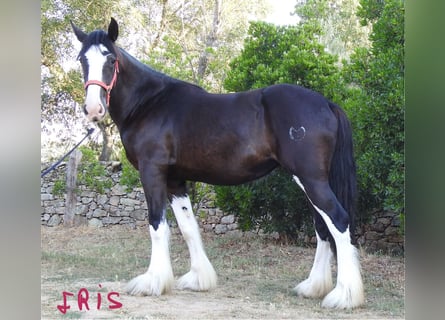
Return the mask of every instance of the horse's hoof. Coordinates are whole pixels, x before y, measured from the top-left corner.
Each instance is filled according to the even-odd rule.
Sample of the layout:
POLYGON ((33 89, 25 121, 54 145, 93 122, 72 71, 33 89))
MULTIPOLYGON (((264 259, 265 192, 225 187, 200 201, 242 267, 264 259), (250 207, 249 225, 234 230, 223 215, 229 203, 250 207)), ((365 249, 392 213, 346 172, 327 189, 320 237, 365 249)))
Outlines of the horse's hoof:
POLYGON ((160 276, 155 276, 151 273, 148 272, 143 274, 136 277, 129 282, 126 287, 126 292, 131 295, 154 296, 158 296, 165 293, 170 292, 173 286, 173 275, 161 278, 160 276))

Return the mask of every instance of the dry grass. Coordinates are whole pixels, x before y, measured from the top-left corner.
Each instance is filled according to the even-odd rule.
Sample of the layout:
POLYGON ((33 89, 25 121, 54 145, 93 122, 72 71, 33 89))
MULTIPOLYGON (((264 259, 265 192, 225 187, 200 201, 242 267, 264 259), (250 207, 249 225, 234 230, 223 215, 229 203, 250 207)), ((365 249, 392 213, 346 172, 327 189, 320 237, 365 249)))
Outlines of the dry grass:
MULTIPOLYGON (((63 315, 55 308, 62 303, 62 290, 76 293, 82 286, 90 290, 90 311, 79 311, 75 299, 70 297, 71 308, 62 318, 145 319, 225 319, 230 318, 245 319, 404 319, 404 261, 402 257, 391 257, 383 255, 373 255, 362 253, 362 265, 367 301, 366 306, 350 311, 327 310, 319 307, 320 301, 297 297, 292 294, 292 288, 308 276, 314 255, 314 249, 278 244, 263 237, 248 235, 237 237, 204 235, 204 243, 209 257, 219 276, 218 288, 210 292, 192 292, 175 290, 170 294, 159 297, 134 297, 123 294, 122 286, 133 277, 145 272, 148 266, 149 246, 149 236, 146 228, 131 230, 125 227, 115 227, 95 229, 84 227, 66 229, 41 227, 42 261, 41 266, 42 288, 42 319, 59 319, 63 315), (123 308, 109 310, 105 298, 109 291, 119 292, 123 308), (100 310, 96 309, 97 292, 102 292, 103 304, 100 310)), ((188 271, 189 259, 185 243, 177 233, 173 233, 171 241, 171 256, 175 275, 179 276, 188 271)))

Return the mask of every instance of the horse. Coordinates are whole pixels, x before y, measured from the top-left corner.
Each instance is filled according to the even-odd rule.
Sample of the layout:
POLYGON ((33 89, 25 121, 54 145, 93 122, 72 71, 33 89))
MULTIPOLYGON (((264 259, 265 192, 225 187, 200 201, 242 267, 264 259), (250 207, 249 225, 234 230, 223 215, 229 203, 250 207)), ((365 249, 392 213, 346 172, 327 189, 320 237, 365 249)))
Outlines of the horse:
POLYGON ((82 66, 86 96, 83 110, 89 121, 100 122, 108 112, 118 129, 128 160, 139 172, 148 207, 149 232, 151 241, 151 255, 147 271, 131 280, 126 287, 127 294, 157 296, 171 291, 175 283, 169 252, 169 227, 166 217, 167 205, 171 206, 190 254, 190 270, 176 281, 176 288, 199 291, 209 291, 217 286, 217 275, 206 254, 186 186, 186 181, 198 181, 214 185, 236 185, 252 181, 266 175, 279 166, 284 168, 306 195, 313 214, 317 243, 313 265, 308 277, 293 289, 297 295, 312 298, 322 298, 321 307, 344 309, 356 308, 365 302, 358 251, 353 240, 356 169, 353 154, 352 128, 342 109, 317 92, 296 85, 280 84, 238 93, 213 94, 196 85, 170 77, 151 68, 116 45, 119 31, 117 21, 112 17, 107 30, 95 30, 87 34, 71 22, 72 30, 82 46, 77 58, 82 66), (332 256, 337 260, 337 280, 334 288, 331 270, 332 256))

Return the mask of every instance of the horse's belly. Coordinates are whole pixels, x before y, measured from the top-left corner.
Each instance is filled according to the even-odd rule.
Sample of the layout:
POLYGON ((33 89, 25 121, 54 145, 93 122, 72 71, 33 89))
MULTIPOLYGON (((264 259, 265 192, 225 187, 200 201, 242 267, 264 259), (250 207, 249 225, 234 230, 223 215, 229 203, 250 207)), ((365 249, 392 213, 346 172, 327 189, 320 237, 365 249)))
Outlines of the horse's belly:
POLYGON ((202 164, 201 166, 193 167, 180 167, 176 166, 169 171, 170 178, 191 181, 198 181, 214 185, 239 185, 259 178, 269 173, 278 166, 277 162, 271 159, 268 160, 249 164, 237 163, 239 164, 219 163, 220 164, 212 163, 202 164))

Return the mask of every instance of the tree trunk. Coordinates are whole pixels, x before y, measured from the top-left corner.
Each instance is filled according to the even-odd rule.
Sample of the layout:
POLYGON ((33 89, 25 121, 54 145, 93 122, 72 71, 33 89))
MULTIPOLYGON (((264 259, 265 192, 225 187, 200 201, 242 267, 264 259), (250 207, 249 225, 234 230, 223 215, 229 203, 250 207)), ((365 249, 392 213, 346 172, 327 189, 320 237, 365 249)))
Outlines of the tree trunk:
POLYGON ((159 44, 159 42, 165 30, 166 25, 167 23, 166 18, 167 20, 167 6, 168 0, 162 0, 162 5, 161 20, 159 28, 157 35, 152 44, 151 49, 152 49, 156 48, 159 44))
POLYGON ((66 187, 66 191, 67 191, 65 208, 64 217, 64 227, 72 227, 74 224, 74 219, 75 211, 77 200, 76 192, 77 172, 78 165, 82 157, 82 152, 76 149, 70 156, 69 161, 67 166, 66 187))
POLYGON ((209 56, 208 48, 212 48, 215 44, 217 40, 218 33, 220 24, 221 4, 221 0, 214 0, 213 20, 212 27, 210 32, 206 38, 206 45, 199 58, 198 66, 197 79, 200 82, 202 82, 206 72, 208 64, 209 56))
POLYGON ((104 122, 100 122, 97 124, 102 134, 102 136, 103 140, 101 153, 99 157, 99 161, 109 161, 111 157, 113 148, 112 141, 112 124, 108 124, 104 122))

